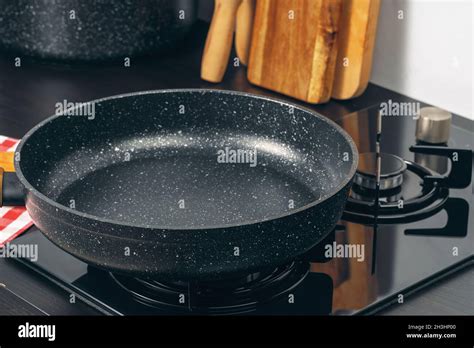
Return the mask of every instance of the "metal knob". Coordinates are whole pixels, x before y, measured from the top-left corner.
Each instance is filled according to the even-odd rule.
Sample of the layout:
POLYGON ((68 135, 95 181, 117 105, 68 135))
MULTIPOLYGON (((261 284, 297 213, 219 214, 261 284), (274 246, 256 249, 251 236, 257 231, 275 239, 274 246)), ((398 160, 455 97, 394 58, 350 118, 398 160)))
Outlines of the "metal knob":
POLYGON ((420 112, 416 127, 416 136, 417 140, 433 144, 440 144, 447 143, 450 135, 451 121, 452 115, 448 111, 435 107, 422 107, 420 112))

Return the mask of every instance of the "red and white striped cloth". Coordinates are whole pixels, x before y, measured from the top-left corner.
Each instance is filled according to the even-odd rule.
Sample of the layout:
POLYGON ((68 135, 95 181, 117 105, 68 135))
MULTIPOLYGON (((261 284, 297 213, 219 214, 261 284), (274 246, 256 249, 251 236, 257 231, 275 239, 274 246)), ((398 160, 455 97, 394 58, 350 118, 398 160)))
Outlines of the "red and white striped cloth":
MULTIPOLYGON (((0 207, 0 247, 11 241, 26 230, 33 225, 33 223, 29 215, 24 207, 0 207)), ((15 139, 10 138, 0 135, 0 152, 9 151, 7 152, 14 151, 19 141, 15 139)))

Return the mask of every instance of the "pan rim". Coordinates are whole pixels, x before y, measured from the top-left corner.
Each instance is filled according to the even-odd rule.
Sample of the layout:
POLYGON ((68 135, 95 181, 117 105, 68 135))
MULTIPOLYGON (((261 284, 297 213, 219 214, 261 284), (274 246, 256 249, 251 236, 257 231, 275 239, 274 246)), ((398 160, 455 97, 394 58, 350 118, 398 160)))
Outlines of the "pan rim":
MULTIPOLYGON (((330 119, 307 107, 273 97, 264 96, 246 92, 220 89, 202 88, 179 88, 175 89, 162 89, 141 91, 121 94, 100 98, 86 102, 84 103, 96 103, 130 97, 152 94, 181 93, 197 93, 204 94, 211 93, 218 94, 237 95, 266 101, 288 107, 292 107, 325 122, 337 131, 345 139, 351 150, 352 158, 352 164, 348 174, 336 187, 316 200, 295 209, 259 220, 209 226, 189 227, 167 226, 158 226, 132 223, 125 221, 110 219, 79 211, 61 204, 50 198, 36 189, 26 178, 21 170, 20 161, 14 161, 15 172, 20 181, 27 191, 46 203, 55 208, 81 218, 97 222, 119 226, 155 230, 197 231, 244 227, 276 220, 300 213, 321 204, 335 196, 349 184, 353 179, 357 169, 359 156, 357 148, 351 136, 340 126, 330 119)), ((26 133, 21 139, 15 151, 16 158, 21 158, 21 152, 24 145, 33 134, 44 126, 62 115, 53 114, 37 124, 26 133)))

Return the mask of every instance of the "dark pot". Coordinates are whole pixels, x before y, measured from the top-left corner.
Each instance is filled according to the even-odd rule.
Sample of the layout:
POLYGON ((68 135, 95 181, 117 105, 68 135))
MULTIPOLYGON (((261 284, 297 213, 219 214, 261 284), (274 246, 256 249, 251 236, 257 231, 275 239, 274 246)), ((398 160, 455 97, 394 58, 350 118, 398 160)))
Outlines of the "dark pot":
POLYGON ((167 0, 99 0, 91 1, 69 0, 0 0, 0 47, 22 54, 57 59, 96 60, 127 57, 160 50, 182 38, 190 29, 196 18, 196 0, 171 1, 167 0))

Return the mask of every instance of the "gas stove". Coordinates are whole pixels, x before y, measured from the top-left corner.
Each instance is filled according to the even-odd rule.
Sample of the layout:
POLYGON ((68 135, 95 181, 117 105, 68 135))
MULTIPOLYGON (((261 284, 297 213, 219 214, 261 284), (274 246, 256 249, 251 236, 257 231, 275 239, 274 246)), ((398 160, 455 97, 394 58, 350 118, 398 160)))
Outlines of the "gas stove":
POLYGON ((229 315, 233 314, 322 315, 373 314, 392 304, 402 303, 405 297, 433 282, 473 262, 472 246, 474 242, 471 177, 472 167, 472 132, 452 123, 450 137, 446 136, 434 145, 421 135, 435 132, 421 129, 425 124, 412 117, 382 117, 382 136, 377 139, 377 125, 380 113, 379 105, 346 115, 337 121, 354 139, 360 154, 360 164, 343 217, 333 232, 306 254, 288 264, 250 274, 237 274, 229 278, 203 282, 155 279, 139 279, 94 268, 63 251, 47 239, 34 227, 13 242, 20 244, 38 244, 38 260, 16 259, 103 313, 110 315, 159 315, 194 314, 229 315), (375 164, 379 139, 381 163, 379 170, 375 164), (377 184, 377 172, 381 178, 377 184))

